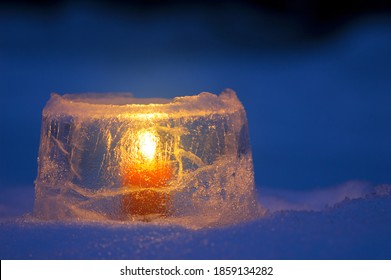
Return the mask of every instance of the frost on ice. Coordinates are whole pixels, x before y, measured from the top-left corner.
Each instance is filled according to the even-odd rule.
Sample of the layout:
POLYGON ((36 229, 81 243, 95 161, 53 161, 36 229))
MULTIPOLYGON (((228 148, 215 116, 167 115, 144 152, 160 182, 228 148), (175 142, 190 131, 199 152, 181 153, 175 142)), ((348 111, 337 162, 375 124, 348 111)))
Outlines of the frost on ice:
POLYGON ((160 99, 137 99, 128 94, 111 95, 105 94, 52 95, 43 111, 42 127, 38 163, 38 175, 35 184, 35 200, 34 213, 38 218, 64 220, 108 220, 131 221, 140 220, 164 223, 175 223, 190 227, 198 227, 233 223, 257 216, 263 211, 255 200, 253 165, 245 110, 233 91, 227 90, 218 96, 205 92, 195 96, 177 97, 172 100, 160 99))

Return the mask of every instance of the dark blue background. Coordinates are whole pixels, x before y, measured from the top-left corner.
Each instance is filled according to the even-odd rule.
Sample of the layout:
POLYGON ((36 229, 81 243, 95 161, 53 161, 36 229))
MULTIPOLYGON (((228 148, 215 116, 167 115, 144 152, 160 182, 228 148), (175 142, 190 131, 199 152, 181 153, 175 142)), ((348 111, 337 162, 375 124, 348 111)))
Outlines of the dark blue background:
POLYGON ((132 92, 138 97, 171 97, 196 94, 202 91, 217 93, 228 87, 235 90, 246 109, 249 122, 257 185, 276 188, 307 189, 334 185, 353 179, 370 181, 375 184, 391 182, 391 19, 389 14, 374 8, 371 13, 365 13, 365 7, 358 12, 345 8, 342 15, 330 9, 320 15, 318 7, 310 7, 305 11, 268 5, 256 5, 250 1, 214 1, 210 3, 179 5, 174 1, 162 6, 150 1, 150 6, 133 1, 124 5, 117 1, 112 6, 101 0, 97 5, 90 2, 64 1, 57 5, 48 5, 44 0, 38 7, 26 1, 17 1, 17 5, 0 5, 0 146, 0 187, 33 184, 36 174, 42 108, 52 92, 65 93, 96 92, 132 92))

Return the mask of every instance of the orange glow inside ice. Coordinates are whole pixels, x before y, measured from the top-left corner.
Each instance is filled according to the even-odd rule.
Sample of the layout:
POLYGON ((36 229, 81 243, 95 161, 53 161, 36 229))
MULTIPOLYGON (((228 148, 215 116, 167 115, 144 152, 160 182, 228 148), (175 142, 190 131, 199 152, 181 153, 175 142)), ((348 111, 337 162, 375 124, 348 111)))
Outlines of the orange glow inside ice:
POLYGON ((160 189, 167 186, 167 183, 171 178, 173 174, 170 163, 158 157, 156 152, 159 139, 153 131, 146 131, 142 131, 137 134, 137 139, 135 142, 136 147, 133 149, 136 153, 128 163, 123 174, 123 186, 135 190, 137 190, 126 195, 122 198, 122 211, 127 214, 147 215, 150 214, 166 214, 169 201, 169 195, 160 189))

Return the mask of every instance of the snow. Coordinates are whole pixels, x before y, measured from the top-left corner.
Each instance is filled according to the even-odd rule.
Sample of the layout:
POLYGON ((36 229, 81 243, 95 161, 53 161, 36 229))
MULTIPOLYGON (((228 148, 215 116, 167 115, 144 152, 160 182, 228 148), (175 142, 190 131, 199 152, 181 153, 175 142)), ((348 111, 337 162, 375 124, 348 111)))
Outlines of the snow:
MULTIPOLYGON (((253 48, 241 47, 242 40, 235 43, 219 40, 205 22, 184 20, 186 15, 143 20, 139 18, 121 19, 106 13, 71 7, 50 18, 34 16, 28 13, 8 13, 1 11, 0 32, 3 39, 0 45, 0 91, 3 105, 0 111, 1 145, 0 170, 0 259, 178 259, 391 259, 391 208, 389 186, 391 179, 390 93, 391 57, 390 19, 383 17, 360 18, 321 41, 274 49, 267 48, 261 43, 253 48), (231 225, 192 229, 171 224, 110 222, 42 221, 33 217, 34 191, 33 182, 37 174, 37 159, 42 109, 51 92, 135 92, 139 97, 172 99, 177 96, 192 95, 203 91, 218 92, 227 87, 235 89, 247 112, 259 203, 270 211, 265 216, 231 225)), ((258 31, 263 34, 275 34, 273 28, 266 24, 258 31)))
MULTIPOLYGON (((388 241, 391 231, 391 185, 374 188, 362 197, 353 199, 346 198, 342 201, 319 210, 279 210, 257 219, 228 226, 212 227, 195 230, 167 224, 136 222, 53 222, 38 220, 28 214, 22 217, 2 217, 0 224, 0 259, 7 259, 390 259, 391 245, 388 241)), ((292 194, 286 194, 286 200, 293 199, 292 194)), ((21 189, 28 192, 31 186, 21 189)), ((7 194, 17 195, 17 190, 7 194)), ((12 208, 13 204, 6 206, 12 208)), ((29 206, 25 205, 26 211, 29 206)))

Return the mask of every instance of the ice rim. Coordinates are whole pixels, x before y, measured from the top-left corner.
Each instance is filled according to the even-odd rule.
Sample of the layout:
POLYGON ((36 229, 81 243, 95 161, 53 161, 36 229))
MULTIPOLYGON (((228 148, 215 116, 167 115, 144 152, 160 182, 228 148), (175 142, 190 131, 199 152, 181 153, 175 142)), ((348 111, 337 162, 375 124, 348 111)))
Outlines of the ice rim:
POLYGON ((53 116, 68 115, 85 117, 85 109, 88 105, 89 116, 95 118, 104 117, 123 116, 136 117, 140 115, 151 114, 159 114, 159 118, 166 117, 174 118, 181 117, 184 113, 188 116, 198 116, 208 114, 223 114, 235 112, 239 110, 244 110, 243 106, 237 97, 236 93, 230 89, 226 89, 219 96, 208 92, 203 92, 197 95, 191 96, 176 97, 172 99, 154 98, 135 98, 131 93, 123 93, 119 94, 111 93, 107 94, 103 93, 99 94, 95 93, 71 94, 66 94, 62 96, 56 93, 52 93, 50 99, 44 109, 43 116, 53 116))
MULTIPOLYGON (((219 95, 205 92, 192 96, 177 97, 173 99, 139 99, 130 94, 99 94, 93 93, 60 95, 53 92, 42 113, 43 118, 38 161, 38 173, 35 185, 34 217, 43 220, 111 222, 116 221, 123 223, 146 221, 163 225, 177 225, 195 229, 216 226, 223 226, 239 223, 257 218, 265 214, 265 210, 258 202, 256 198, 252 157, 246 114, 243 106, 232 89, 227 89, 219 95), (180 120, 181 124, 163 128, 164 133, 171 134, 181 142, 172 149, 173 162, 177 163, 176 176, 163 191, 170 194, 175 214, 163 217, 151 215, 147 217, 134 215, 118 218, 118 213, 111 213, 118 197, 133 192, 119 187, 118 179, 108 180, 106 172, 103 185, 84 184, 79 173, 87 173, 91 170, 80 171, 81 159, 91 152, 88 147, 82 149, 78 143, 67 142, 71 136, 50 135, 54 125, 59 130, 65 121, 70 134, 79 135, 79 142, 87 141, 83 129, 91 130, 91 124, 105 122, 105 127, 114 122, 124 123, 128 130, 136 129, 128 123, 137 122, 155 123, 156 119, 166 125, 173 120, 180 120), (200 156, 185 144, 183 138, 189 138, 191 142, 210 137, 208 134, 200 135, 193 132, 195 127, 200 128, 201 122, 206 122, 206 126, 214 127, 211 133, 224 135, 223 148, 211 138, 205 145, 211 146, 216 154, 200 156), (191 168, 185 169, 185 160, 191 168), (66 180, 56 177, 68 177, 66 180)), ((103 157, 111 157, 118 163, 118 143, 108 149, 103 157)), ((108 140, 100 134, 114 134, 110 129, 103 132, 100 126, 93 128, 98 131, 97 144, 108 140)), ((113 174, 119 172, 114 168, 113 174)), ((94 173, 98 177, 102 174, 94 173)))

